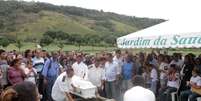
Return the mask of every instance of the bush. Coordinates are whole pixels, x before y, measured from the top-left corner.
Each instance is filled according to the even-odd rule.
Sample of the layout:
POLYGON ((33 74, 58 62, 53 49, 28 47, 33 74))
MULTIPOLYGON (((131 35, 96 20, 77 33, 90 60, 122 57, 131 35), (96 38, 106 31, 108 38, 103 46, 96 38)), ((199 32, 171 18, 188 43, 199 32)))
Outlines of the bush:
POLYGON ((46 35, 44 36, 43 37, 40 41, 40 44, 42 47, 47 46, 53 42, 54 40, 49 36, 46 35))
POLYGON ((7 47, 10 43, 9 39, 5 37, 1 37, 0 40, 0 46, 7 47))

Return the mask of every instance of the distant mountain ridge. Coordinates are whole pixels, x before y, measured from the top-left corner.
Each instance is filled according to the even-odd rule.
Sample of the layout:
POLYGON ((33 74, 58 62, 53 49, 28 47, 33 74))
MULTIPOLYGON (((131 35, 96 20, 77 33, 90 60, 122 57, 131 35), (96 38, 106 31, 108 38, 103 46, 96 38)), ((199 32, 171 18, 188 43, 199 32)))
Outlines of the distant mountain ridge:
POLYGON ((2 36, 7 36, 21 39, 31 41, 36 40, 40 40, 45 32, 50 31, 61 31, 65 32, 69 34, 88 35, 94 34, 92 35, 106 36, 111 35, 115 38, 129 33, 134 32, 147 27, 166 21, 162 19, 158 19, 142 18, 131 16, 127 16, 114 13, 95 10, 86 9, 77 7, 67 6, 58 6, 46 3, 35 2, 9 1, 0 1, 0 32, 2 36))

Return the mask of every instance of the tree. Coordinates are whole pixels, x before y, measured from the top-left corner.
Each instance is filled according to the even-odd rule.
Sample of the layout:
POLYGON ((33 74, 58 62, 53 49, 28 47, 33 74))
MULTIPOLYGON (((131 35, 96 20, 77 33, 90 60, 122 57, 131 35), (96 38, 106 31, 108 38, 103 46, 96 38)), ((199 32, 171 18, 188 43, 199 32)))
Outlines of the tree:
POLYGON ((46 31, 44 34, 44 36, 50 36, 52 39, 56 39, 59 40, 57 39, 64 40, 69 38, 69 34, 62 31, 46 31))
POLYGON ((22 40, 18 39, 16 41, 16 45, 15 43, 16 46, 19 50, 20 52, 22 47, 23 47, 23 43, 22 40))
POLYGON ((40 41, 40 44, 42 47, 50 45, 54 40, 49 36, 45 35, 45 37, 44 35, 40 41))
POLYGON ((55 40, 56 45, 62 50, 64 47, 64 41, 60 40, 55 40))
POLYGON ((105 37, 104 40, 105 42, 111 45, 114 45, 116 41, 116 37, 113 35, 109 35, 105 37))
POLYGON ((79 51, 81 47, 81 44, 83 44, 83 37, 81 35, 77 34, 72 34, 70 38, 69 37, 69 41, 71 41, 71 43, 76 45, 79 46, 79 51))
POLYGON ((0 46, 7 47, 10 43, 9 39, 5 37, 0 37, 0 46))

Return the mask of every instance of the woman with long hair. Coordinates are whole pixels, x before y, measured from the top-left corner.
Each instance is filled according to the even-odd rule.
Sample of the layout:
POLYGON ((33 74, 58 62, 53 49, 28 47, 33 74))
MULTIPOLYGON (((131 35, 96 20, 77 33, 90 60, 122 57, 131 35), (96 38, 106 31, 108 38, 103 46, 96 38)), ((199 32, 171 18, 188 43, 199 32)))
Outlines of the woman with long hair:
POLYGON ((181 71, 182 76, 180 88, 179 89, 179 94, 182 90, 183 91, 189 88, 189 87, 186 86, 186 82, 189 81, 192 75, 192 71, 195 65, 194 62, 194 60, 190 54, 189 54, 185 56, 184 59, 184 63, 183 67, 181 71))
POLYGON ((11 66, 8 70, 8 80, 11 85, 15 85, 15 84, 23 82, 26 76, 24 72, 21 68, 20 65, 21 67, 21 60, 19 59, 14 59, 11 64, 11 66))

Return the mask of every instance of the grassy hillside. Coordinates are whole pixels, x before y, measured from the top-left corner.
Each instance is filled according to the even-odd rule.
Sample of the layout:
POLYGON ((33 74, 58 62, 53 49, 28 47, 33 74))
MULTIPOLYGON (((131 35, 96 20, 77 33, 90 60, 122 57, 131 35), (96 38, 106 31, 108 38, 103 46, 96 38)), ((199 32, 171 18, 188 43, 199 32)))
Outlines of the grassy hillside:
POLYGON ((8 36, 11 38, 16 39, 16 38, 33 42, 33 40, 40 40, 45 32, 50 31, 62 31, 71 34, 85 35, 86 36, 91 34, 96 35, 102 36, 113 35, 115 39, 118 37, 153 25, 163 22, 164 20, 160 19, 156 19, 142 18, 128 16, 116 14, 114 13, 87 9, 75 7, 67 6, 56 6, 51 4, 30 2, 5 1, 0 1, 0 36, 8 36))
POLYGON ((25 37, 25 38, 30 36, 37 37, 42 37, 42 34, 47 31, 50 30, 60 30, 65 32, 74 33, 91 34, 97 34, 97 32, 80 23, 73 20, 72 19, 72 18, 59 13, 54 12, 42 11, 38 14, 42 15, 34 22, 30 23, 25 23, 18 26, 19 30, 10 33, 20 33, 21 36, 19 37, 25 37))

